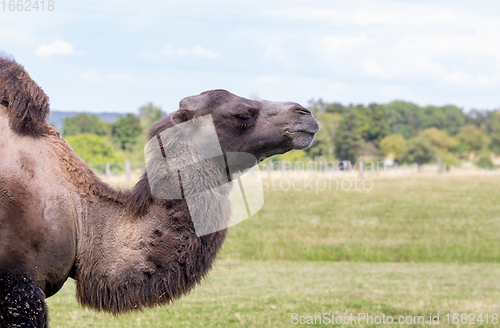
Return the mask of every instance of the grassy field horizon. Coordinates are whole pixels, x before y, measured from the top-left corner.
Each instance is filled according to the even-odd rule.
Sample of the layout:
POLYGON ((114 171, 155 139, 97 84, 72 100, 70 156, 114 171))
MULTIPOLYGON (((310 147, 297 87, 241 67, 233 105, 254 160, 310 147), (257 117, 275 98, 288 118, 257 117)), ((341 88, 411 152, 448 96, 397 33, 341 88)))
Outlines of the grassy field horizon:
POLYGON ((231 228, 221 255, 225 257, 238 257, 243 260, 267 260, 280 259, 285 260, 399 262, 403 261, 430 262, 500 262, 500 175, 462 175, 415 174, 403 176, 367 176, 373 183, 372 190, 322 190, 266 190, 264 207, 254 216, 231 228))

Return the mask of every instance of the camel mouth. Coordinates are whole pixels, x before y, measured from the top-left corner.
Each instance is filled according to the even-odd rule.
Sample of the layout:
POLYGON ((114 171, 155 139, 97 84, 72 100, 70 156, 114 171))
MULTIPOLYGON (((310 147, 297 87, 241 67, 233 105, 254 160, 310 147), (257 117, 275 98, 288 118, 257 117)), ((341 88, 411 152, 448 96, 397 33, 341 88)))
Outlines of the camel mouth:
POLYGON ((303 133, 304 134, 314 136, 319 130, 319 126, 318 128, 314 127, 315 128, 307 129, 309 128, 295 129, 291 129, 289 128, 285 129, 285 134, 290 135, 299 134, 303 133))
POLYGON ((305 130, 294 130, 286 129, 285 132, 285 134, 291 135, 299 133, 303 133, 311 135, 315 135, 317 131, 305 130))
POLYGON ((294 130, 288 129, 285 130, 285 135, 289 137, 291 139, 292 145, 292 149, 301 150, 301 149, 305 149, 311 146, 312 142, 314 141, 317 130, 301 129, 294 130))

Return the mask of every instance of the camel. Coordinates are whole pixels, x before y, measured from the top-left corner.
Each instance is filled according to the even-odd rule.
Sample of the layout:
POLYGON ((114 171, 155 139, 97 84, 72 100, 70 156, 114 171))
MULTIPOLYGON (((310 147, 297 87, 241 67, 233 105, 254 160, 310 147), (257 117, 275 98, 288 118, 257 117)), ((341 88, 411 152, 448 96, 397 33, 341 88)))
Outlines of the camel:
MULTIPOLYGON (((49 98, 31 78, 22 66, 10 58, 0 57, 0 327, 48 327, 48 311, 44 300, 58 292, 69 277, 75 280, 77 299, 82 306, 97 310, 118 314, 169 303, 188 293, 207 276, 224 241, 228 229, 224 229, 198 237, 195 232, 185 199, 161 199, 153 196, 146 172, 131 190, 116 190, 105 184, 71 148, 56 130, 47 123, 46 118, 49 113, 49 98)), ((168 128, 210 114, 223 152, 242 152, 251 154, 260 160, 295 149, 303 149, 309 147, 320 125, 308 110, 296 103, 244 99, 224 90, 212 90, 180 100, 178 110, 160 120, 149 129, 148 139, 156 138, 168 128)), ((205 217, 216 216, 226 221, 231 212, 226 190, 210 194, 211 206, 205 217)))

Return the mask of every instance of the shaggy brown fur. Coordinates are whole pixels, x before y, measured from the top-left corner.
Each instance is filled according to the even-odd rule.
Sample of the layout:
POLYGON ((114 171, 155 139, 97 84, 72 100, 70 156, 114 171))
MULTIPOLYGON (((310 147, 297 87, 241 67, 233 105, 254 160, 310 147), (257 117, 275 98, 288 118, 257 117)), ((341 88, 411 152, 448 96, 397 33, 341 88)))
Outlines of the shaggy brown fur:
POLYGON ((49 113, 49 99, 42 89, 34 82, 21 65, 17 64, 14 60, 4 57, 0 57, 0 97, 2 105, 8 108, 8 114, 13 128, 21 133, 37 137, 47 132, 46 118, 49 113))
POLYGON ((126 201, 125 195, 121 191, 113 189, 107 184, 101 181, 99 178, 86 162, 82 161, 74 152, 70 146, 53 127, 47 124, 46 122, 47 138, 52 145, 60 161, 60 167, 65 174, 67 178, 77 189, 81 195, 81 196, 86 197, 93 201, 97 199, 104 198, 117 202, 124 205, 126 201))
MULTIPOLYGON (((143 215, 149 207, 149 205, 153 203, 153 196, 150 189, 149 184, 148 178, 145 172, 139 181, 126 195, 127 199, 126 203, 129 210, 135 215, 143 215)), ((148 140, 159 137, 160 132, 166 129, 175 125, 170 115, 169 115, 152 126, 149 131, 147 136, 148 140)))
MULTIPOLYGON (((0 110, 0 272, 18 272, 20 288, 31 288, 34 283, 48 298, 60 289, 69 276, 76 280, 78 301, 85 306, 117 314, 159 304, 169 303, 187 293, 208 274, 226 236, 226 229, 200 237, 196 235, 190 212, 202 213, 208 224, 214 219, 223 224, 230 219, 229 186, 212 192, 214 185, 203 176, 220 173, 208 163, 181 182, 181 186, 191 186, 197 183, 206 184, 203 190, 210 190, 207 204, 188 209, 186 200, 163 200, 152 196, 146 173, 130 191, 115 190, 101 181, 85 162, 80 159, 58 132, 45 121, 48 110, 48 99, 20 65, 9 59, 0 59, 0 94, 4 94, 0 110)), ((150 129, 149 138, 157 138, 163 130, 191 119, 211 114, 223 152, 247 152, 261 159, 293 149, 301 149, 310 145, 320 126, 306 109, 295 103, 280 103, 250 100, 236 96, 224 90, 214 90, 181 100, 179 110, 161 120, 150 129)), ((2 283, 0 275, 0 295, 12 294, 12 284, 2 283)), ((41 327, 47 311, 43 310, 27 326, 39 319, 41 327)), ((0 327, 12 325, 5 316, 0 315, 0 327)))

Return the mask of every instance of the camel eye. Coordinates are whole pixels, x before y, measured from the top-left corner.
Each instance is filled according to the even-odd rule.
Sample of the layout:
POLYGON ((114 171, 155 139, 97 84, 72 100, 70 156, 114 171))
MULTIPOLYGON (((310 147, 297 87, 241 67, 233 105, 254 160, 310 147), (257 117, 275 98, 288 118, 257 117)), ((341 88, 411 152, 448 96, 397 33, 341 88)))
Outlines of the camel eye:
POLYGON ((254 121, 255 120, 253 120, 256 115, 256 113, 250 111, 248 112, 243 112, 235 114, 234 115, 237 124, 240 129, 246 129, 250 127, 254 121))
POLYGON ((237 114, 235 115, 238 119, 243 120, 248 120, 252 118, 254 116, 250 113, 243 113, 241 114, 237 114))

